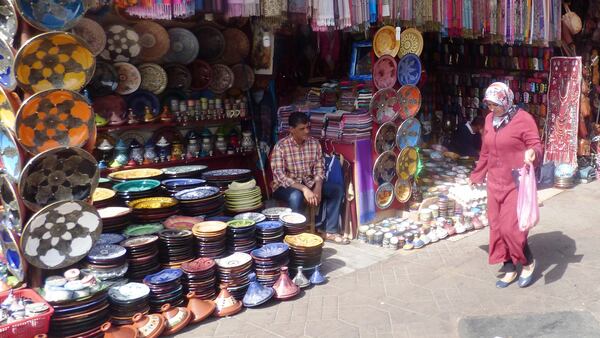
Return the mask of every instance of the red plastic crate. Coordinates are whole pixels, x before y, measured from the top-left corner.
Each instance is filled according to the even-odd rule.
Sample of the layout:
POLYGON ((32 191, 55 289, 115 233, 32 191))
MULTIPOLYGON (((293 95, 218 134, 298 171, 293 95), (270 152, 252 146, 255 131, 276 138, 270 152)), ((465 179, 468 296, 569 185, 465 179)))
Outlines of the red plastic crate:
MULTIPOLYGON (((46 303, 49 307, 49 311, 45 313, 0 326, 0 338, 13 338, 17 337, 22 338, 31 338, 38 334, 46 334, 49 330, 49 325, 50 319, 54 312, 54 309, 37 293, 33 290, 29 289, 13 290, 15 296, 20 297, 24 297, 32 299, 35 302, 41 302, 46 303)), ((0 303, 8 297, 9 292, 0 293, 0 303)))

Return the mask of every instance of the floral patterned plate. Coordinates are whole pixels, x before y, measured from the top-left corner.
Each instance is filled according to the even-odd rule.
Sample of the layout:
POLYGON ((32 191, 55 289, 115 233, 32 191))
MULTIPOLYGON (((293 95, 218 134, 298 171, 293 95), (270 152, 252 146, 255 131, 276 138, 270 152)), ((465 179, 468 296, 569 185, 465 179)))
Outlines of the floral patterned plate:
POLYGON ((420 91, 417 86, 409 85, 404 85, 399 89, 397 94, 399 106, 400 106, 399 113, 402 119, 405 120, 410 117, 414 117, 419 111, 421 106, 421 95, 420 91))
POLYGON ((402 57, 398 63, 397 71, 397 75, 398 81, 401 85, 416 85, 420 82, 422 68, 421 67, 421 63, 419 57, 415 54, 409 53, 402 57))
POLYGON ((421 32, 414 28, 409 28, 401 32, 400 39, 400 47, 397 51, 397 55, 401 57, 409 53, 412 53, 420 56, 422 52, 424 43, 423 38, 421 32))
POLYGON ((373 82, 376 88, 381 89, 391 88, 395 85, 396 81, 397 73, 397 66, 396 61, 394 57, 388 55, 384 55, 377 60, 373 67, 373 82))
POLYGON ((13 44, 13 39, 17 31, 18 25, 17 19, 17 15, 15 9, 12 4, 11 0, 0 0, 0 39, 11 45, 13 44))
POLYGON ((160 65, 152 63, 146 63, 138 66, 141 77, 140 89, 146 90, 158 95, 162 93, 166 89, 168 80, 167 73, 160 65))
POLYGON ((64 30, 68 30, 76 24, 79 19, 83 17, 86 11, 85 1, 81 0, 51 0, 37 1, 15 0, 16 7, 24 20, 31 25, 36 28, 43 31, 64 30))
POLYGON ((376 184, 381 185, 386 182, 391 182, 396 175, 395 170, 396 156, 392 149, 388 151, 384 152, 377 158, 373 167, 373 179, 376 184))
POLYGON ((15 89, 17 84, 14 71, 14 60, 15 58, 11 47, 4 41, 0 39, 0 86, 6 89, 11 91, 15 89))
POLYGON ((376 123, 381 124, 392 121, 396 119, 401 108, 396 91, 392 88, 388 88, 377 91, 373 96, 370 103, 369 110, 374 119, 376 123))

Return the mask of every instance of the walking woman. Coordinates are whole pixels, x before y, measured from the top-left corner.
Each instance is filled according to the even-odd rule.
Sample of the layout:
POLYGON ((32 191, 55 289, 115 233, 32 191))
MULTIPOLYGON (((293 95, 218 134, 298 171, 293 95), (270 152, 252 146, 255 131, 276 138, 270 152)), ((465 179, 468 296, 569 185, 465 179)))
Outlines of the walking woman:
POLYGON ((535 262, 527 242, 528 232, 519 230, 517 214, 517 187, 513 173, 525 164, 537 164, 542 157, 542 147, 536 123, 531 115, 513 104, 514 94, 506 84, 497 82, 490 85, 486 91, 484 100, 490 111, 486 118, 479 161, 470 178, 471 184, 482 184, 487 176, 488 210, 488 215, 490 227, 489 248, 489 264, 495 264, 504 263, 500 271, 505 273, 503 277, 495 283, 498 288, 505 288, 516 280, 518 276, 516 266, 522 264, 522 271, 518 281, 519 287, 526 287, 531 284, 535 262))

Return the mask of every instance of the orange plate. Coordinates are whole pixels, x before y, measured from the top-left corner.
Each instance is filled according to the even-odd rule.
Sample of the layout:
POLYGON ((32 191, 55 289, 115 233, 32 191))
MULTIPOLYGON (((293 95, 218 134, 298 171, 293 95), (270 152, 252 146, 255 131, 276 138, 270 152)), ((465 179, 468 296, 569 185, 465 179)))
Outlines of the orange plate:
POLYGON ((404 120, 410 117, 414 117, 418 112, 421 106, 421 95, 420 91, 416 86, 410 85, 403 85, 398 91, 398 98, 400 105, 400 110, 399 112, 402 119, 404 120))

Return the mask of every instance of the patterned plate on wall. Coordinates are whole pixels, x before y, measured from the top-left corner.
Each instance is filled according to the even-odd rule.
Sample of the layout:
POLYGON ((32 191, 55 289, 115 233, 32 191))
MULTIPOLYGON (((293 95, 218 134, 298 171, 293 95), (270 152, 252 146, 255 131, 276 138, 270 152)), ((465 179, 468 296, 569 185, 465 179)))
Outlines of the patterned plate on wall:
POLYGON ((401 57, 409 53, 412 53, 420 56, 422 52, 424 43, 423 38, 421 32, 414 28, 410 28, 403 31, 400 36, 400 47, 397 55, 401 57))
POLYGON ((419 121, 415 118, 408 118, 399 127, 395 138, 398 149, 401 150, 408 146, 411 147, 415 147, 419 142, 421 135, 421 125, 419 121))
POLYGON ((376 192, 376 196, 375 201, 376 204, 379 209, 387 209, 392 203, 394 199, 394 185, 389 182, 385 182, 379 186, 376 192))
POLYGON ((139 43, 139 36, 132 28, 122 25, 112 25, 106 30, 107 42, 104 50, 100 55, 101 58, 108 61, 119 62, 128 62, 139 55, 141 51, 141 47, 139 43))
POLYGON ((27 266, 26 261, 21 251, 18 235, 13 231, 5 227, 4 224, 0 223, 0 248, 3 253, 7 263, 7 267, 13 276, 15 276, 19 281, 23 281, 25 279, 27 266))
POLYGON ((198 28, 194 31, 194 35, 195 34, 199 43, 202 47, 199 51, 198 58, 207 62, 211 63, 215 62, 220 59, 224 52, 225 48, 225 40, 224 36, 220 30, 211 26, 206 25, 198 28))
POLYGON ((188 64, 194 61, 198 55, 200 46, 196 37, 192 32, 184 28, 172 28, 168 30, 170 42, 170 48, 168 52, 164 57, 164 62, 171 63, 188 64))
POLYGON ((90 50, 94 56, 98 56, 104 49, 106 44, 107 39, 106 34, 102 26, 95 21, 91 19, 83 17, 77 23, 70 31, 79 37, 86 42, 90 50))
POLYGON ((1 217, 2 221, 1 223, 9 229, 21 234, 23 223, 25 219, 26 210, 22 200, 18 194, 18 190, 15 182, 11 180, 8 176, 2 175, 0 178, 0 201, 4 210, 1 217))
POLYGON ((400 117, 404 120, 410 117, 414 117, 418 113, 421 106, 421 95, 420 91, 416 86, 408 85, 404 85, 399 89, 397 94, 399 107, 399 111, 400 117))
POLYGON ((210 85, 212 77, 212 70, 210 64, 202 60, 196 59, 189 67, 192 74, 192 83, 191 88, 197 90, 204 90, 210 85))
POLYGON ((168 80, 167 73, 160 65, 152 63, 146 63, 138 66, 141 77, 140 89, 146 90, 151 92, 157 95, 161 94, 166 88, 168 80))
POLYGON ((4 167, 5 173, 14 181, 18 183, 24 163, 24 155, 18 144, 13 132, 5 126, 0 125, 0 166, 4 167))
POLYGON ((412 194, 412 187, 410 183, 410 182, 411 181, 398 179, 395 184, 394 189, 394 193, 398 202, 403 203, 404 203, 408 202, 412 194))
POLYGON ((73 34, 64 32, 48 32, 34 37, 27 41, 18 51, 15 60, 15 72, 18 85, 25 91, 30 94, 50 89, 66 89, 76 91, 80 90, 91 80, 95 67, 95 58, 85 42, 73 34))
POLYGON ((253 85, 255 81, 255 77, 254 70, 250 66, 243 64, 238 64, 231 67, 231 69, 234 75, 234 79, 233 88, 236 88, 242 91, 246 91, 250 89, 253 85))
POLYGON ((395 153, 391 150, 384 152, 376 159, 373 168, 373 179, 376 184, 380 185, 386 182, 391 182, 396 175, 395 169, 396 161, 396 157, 395 153))
POLYGON ((72 91, 57 89, 53 89, 33 95, 23 103, 17 114, 15 131, 19 142, 27 151, 34 155, 50 149, 62 146, 81 147, 88 141, 95 127, 94 112, 86 99, 82 95, 72 91))
POLYGON ((140 73, 137 68, 133 65, 129 63, 123 62, 118 62, 113 64, 119 76, 119 82, 117 87, 116 92, 121 95, 127 95, 132 93, 139 89, 142 80, 140 73))
POLYGON ((25 227, 20 241, 24 256, 30 264, 43 269, 60 269, 71 265, 77 262, 87 255, 99 238, 102 231, 102 221, 95 208, 82 201, 61 201, 49 205, 33 215, 25 227), (53 224, 49 230, 47 224, 53 224))
POLYGON ((24 20, 34 27, 42 31, 67 30, 73 27, 79 19, 83 17, 87 9, 83 0, 51 0, 37 1, 15 0, 16 7, 24 20))
POLYGON ((212 67, 211 84, 210 82, 209 88, 215 93, 219 94, 223 93, 232 87, 234 82, 234 75, 232 71, 228 66, 221 64, 213 64, 212 67))
POLYGON ((225 39, 225 46, 224 51, 222 57, 222 62, 227 65, 231 65, 236 64, 240 62, 249 55, 250 48, 250 43, 248 38, 246 34, 242 31, 236 28, 228 28, 223 31, 223 35, 225 39))
POLYGON ((157 62, 161 60, 169 50, 170 46, 170 41, 169 34, 165 28, 159 24, 151 21, 141 21, 134 26, 133 28, 137 33, 139 37, 139 42, 141 49, 140 53, 137 58, 139 61, 146 62, 157 62))
POLYGON ((397 76, 397 66, 396 61, 394 57, 388 55, 384 55, 376 61, 373 67, 373 82, 376 88, 379 89, 391 88, 395 85, 397 76))
POLYGON ((99 182, 99 172, 96 161, 91 154, 80 148, 61 147, 46 151, 32 158, 24 167, 18 187, 25 204, 29 209, 36 211, 54 202, 68 200, 85 200, 91 197, 99 182))
POLYGON ((376 33, 373 39, 373 50, 376 56, 380 57, 384 55, 389 55, 393 57, 397 54, 400 48, 400 41, 396 40, 396 32, 395 27, 389 26, 382 26, 376 33))
POLYGON ((0 86, 6 89, 11 91, 15 89, 17 84, 14 71, 14 55, 12 50, 10 46, 4 41, 0 39, 0 86))
POLYGON ((370 103, 369 110, 374 119, 376 123, 381 124, 391 121, 394 121, 398 116, 400 109, 400 104, 398 100, 398 96, 396 92, 393 88, 378 90, 373 96, 370 103))
POLYGON ((5 126, 14 131, 16 117, 13 105, 8 95, 12 95, 7 92, 2 88, 0 88, 0 122, 5 126))
POLYGON ((0 39, 6 42, 7 44, 12 45, 14 37, 17 31, 18 25, 17 17, 15 9, 12 4, 11 0, 0 0, 0 39))
POLYGON ((419 57, 415 54, 409 53, 402 57, 398 63, 397 72, 397 76, 398 80, 401 85, 417 85, 421 78, 421 73, 422 69, 421 64, 419 57))
POLYGON ((396 174, 400 180, 407 180, 413 176, 417 172, 419 159, 419 155, 416 148, 410 147, 405 147, 401 152, 397 159, 396 168, 396 174))
POLYGON ((397 129, 398 129, 395 123, 391 122, 386 122, 380 126, 377 132, 375 139, 374 147, 378 155, 386 151, 394 149, 395 144, 397 129))

